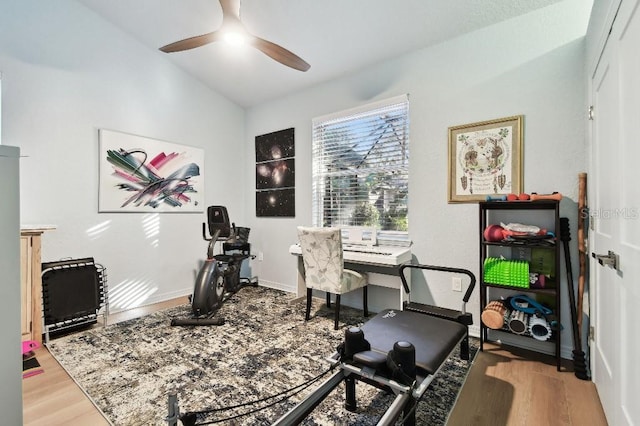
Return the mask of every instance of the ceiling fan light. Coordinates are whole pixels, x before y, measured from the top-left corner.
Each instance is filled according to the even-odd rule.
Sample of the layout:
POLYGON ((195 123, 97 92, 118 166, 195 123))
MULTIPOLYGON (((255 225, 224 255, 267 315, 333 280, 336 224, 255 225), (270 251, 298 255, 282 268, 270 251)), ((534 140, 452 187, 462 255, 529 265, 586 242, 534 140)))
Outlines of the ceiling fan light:
POLYGON ((240 32, 233 31, 229 31, 225 33, 223 37, 225 42, 226 42, 231 45, 241 45, 246 44, 247 40, 247 35, 240 32))

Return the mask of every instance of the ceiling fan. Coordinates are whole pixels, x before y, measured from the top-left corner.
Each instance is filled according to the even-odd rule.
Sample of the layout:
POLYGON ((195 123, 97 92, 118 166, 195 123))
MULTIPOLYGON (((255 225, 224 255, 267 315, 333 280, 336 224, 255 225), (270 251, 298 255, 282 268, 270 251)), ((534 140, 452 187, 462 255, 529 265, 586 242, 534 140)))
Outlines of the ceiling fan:
POLYGON ((247 31, 240 19, 240 0, 219 0, 222 8, 223 18, 221 26, 218 30, 202 35, 189 38, 169 44, 160 48, 162 52, 169 53, 187 50, 199 47, 214 42, 224 40, 231 42, 243 42, 259 50, 268 56, 284 65, 303 72, 307 71, 311 66, 301 58, 290 51, 274 43, 253 35, 247 31))

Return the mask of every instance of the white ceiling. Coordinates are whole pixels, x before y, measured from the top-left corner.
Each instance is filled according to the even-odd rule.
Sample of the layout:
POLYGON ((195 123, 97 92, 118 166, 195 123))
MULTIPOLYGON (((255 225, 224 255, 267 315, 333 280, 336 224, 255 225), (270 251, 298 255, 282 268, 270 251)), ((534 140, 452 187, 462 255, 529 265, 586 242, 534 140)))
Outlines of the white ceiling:
POLYGON ((285 67, 250 47, 235 47, 219 42, 188 51, 166 54, 156 49, 169 43, 216 30, 222 22, 221 7, 217 0, 135 0, 125 1, 103 0, 78 0, 83 4, 131 35, 145 45, 163 55, 210 87, 243 107, 249 107, 317 84, 411 51, 436 44, 474 30, 557 3, 563 0, 241 0, 240 17, 250 33, 285 47, 311 64, 310 71, 302 72, 285 67))

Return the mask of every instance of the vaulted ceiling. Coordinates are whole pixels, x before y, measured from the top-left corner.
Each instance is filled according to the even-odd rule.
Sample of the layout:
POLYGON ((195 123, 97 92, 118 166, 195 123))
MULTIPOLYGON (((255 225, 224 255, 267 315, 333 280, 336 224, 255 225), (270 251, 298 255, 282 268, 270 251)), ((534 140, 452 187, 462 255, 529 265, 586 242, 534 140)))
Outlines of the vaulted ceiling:
POLYGON ((235 46, 220 42, 181 52, 167 54, 157 50, 163 45, 216 30, 222 22, 222 11, 218 0, 138 0, 124 1, 102 0, 77 0, 89 8, 192 75, 210 87, 243 107, 249 107, 355 71, 417 49, 425 48, 473 31, 565 0, 240 0, 240 19, 251 33, 280 45, 300 56, 312 66, 307 72, 301 72, 284 66, 249 46, 235 46))

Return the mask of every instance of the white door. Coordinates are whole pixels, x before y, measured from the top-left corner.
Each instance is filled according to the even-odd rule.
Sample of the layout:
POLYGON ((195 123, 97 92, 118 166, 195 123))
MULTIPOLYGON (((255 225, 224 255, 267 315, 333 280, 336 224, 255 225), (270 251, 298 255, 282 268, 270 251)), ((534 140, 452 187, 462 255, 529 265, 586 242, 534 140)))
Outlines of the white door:
POLYGON ((640 41, 640 0, 623 0, 592 82, 592 98, 594 109, 594 119, 592 123, 592 141, 589 208, 592 219, 591 251, 600 257, 593 258, 590 265, 592 289, 592 324, 595 328, 595 337, 592 347, 592 374, 609 423, 613 425, 640 425, 640 370, 637 358, 640 351, 640 329, 638 325, 640 301, 640 130, 640 56, 638 52, 640 41), (610 260, 616 260, 616 265, 607 265, 610 260), (608 258, 609 251, 615 254, 608 258))

